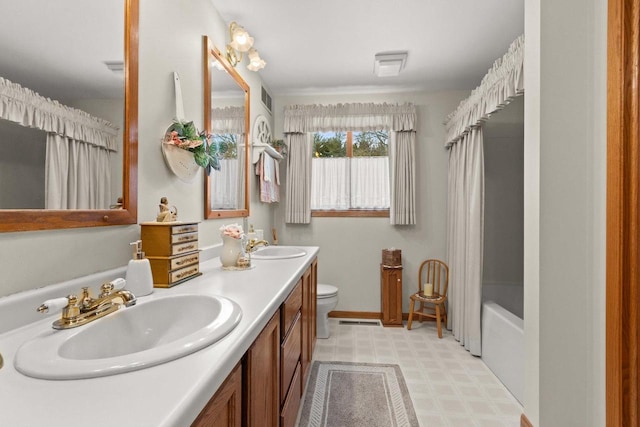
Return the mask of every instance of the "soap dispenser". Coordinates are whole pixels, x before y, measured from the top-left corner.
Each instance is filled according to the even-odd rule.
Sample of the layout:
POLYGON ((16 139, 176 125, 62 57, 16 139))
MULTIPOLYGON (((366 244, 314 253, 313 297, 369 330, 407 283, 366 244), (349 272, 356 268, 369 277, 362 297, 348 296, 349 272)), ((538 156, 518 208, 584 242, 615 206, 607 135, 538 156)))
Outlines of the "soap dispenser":
POLYGON ((149 260, 144 257, 144 253, 142 251, 142 243, 141 239, 129 244, 134 247, 133 252, 133 257, 129 262, 126 274, 126 289, 133 293, 137 297, 151 294, 153 291, 153 279, 149 260))

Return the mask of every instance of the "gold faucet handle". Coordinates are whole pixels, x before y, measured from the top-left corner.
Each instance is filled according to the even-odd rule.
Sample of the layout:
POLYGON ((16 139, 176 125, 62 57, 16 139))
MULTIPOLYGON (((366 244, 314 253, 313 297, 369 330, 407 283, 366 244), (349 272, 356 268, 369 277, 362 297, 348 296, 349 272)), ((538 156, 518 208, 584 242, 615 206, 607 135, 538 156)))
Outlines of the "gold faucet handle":
POLYGON ((63 309, 69 305, 72 295, 67 297, 63 297, 47 300, 38 307, 37 310, 40 313, 45 314, 51 311, 55 312, 63 309))
POLYGON ((101 285, 101 292, 99 297, 102 298, 112 294, 112 292, 122 290, 126 284, 126 280, 122 278, 118 278, 111 281, 105 283, 101 285))

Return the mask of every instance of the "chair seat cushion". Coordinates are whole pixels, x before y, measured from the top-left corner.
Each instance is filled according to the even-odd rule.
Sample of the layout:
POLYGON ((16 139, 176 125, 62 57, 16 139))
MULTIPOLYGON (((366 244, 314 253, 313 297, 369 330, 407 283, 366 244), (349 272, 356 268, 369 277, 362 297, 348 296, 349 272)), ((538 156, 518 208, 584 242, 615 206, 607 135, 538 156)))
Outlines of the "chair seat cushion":
POLYGON ((435 293, 431 296, 425 296, 422 292, 418 292, 413 294, 410 298, 413 299, 423 302, 439 303, 445 301, 446 297, 435 293))

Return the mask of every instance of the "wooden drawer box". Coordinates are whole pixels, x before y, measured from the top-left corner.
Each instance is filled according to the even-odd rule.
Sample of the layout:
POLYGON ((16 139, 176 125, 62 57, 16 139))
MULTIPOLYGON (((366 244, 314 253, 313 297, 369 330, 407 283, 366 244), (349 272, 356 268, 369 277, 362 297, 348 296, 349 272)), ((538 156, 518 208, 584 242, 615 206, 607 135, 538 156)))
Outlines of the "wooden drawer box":
POLYGON ((173 286, 200 275, 199 266, 198 233, 198 223, 168 223, 148 222, 141 225, 142 248, 150 262, 155 287, 165 288, 173 286))
POLYGON ((291 331, 282 344, 281 353, 281 404, 284 400, 290 387, 291 381, 300 358, 301 350, 301 327, 300 314, 298 313, 291 331))
POLYGON ((147 257, 150 261, 154 284, 158 287, 169 287, 178 283, 199 273, 199 252, 195 252, 173 257, 147 257))
POLYGON ((302 306, 302 282, 300 281, 289 295, 283 304, 283 308, 281 311, 281 332, 282 340, 288 334, 302 306))
POLYGON ((143 249, 147 257, 165 257, 178 255, 198 250, 198 223, 174 225, 159 223, 142 223, 141 234, 143 249))

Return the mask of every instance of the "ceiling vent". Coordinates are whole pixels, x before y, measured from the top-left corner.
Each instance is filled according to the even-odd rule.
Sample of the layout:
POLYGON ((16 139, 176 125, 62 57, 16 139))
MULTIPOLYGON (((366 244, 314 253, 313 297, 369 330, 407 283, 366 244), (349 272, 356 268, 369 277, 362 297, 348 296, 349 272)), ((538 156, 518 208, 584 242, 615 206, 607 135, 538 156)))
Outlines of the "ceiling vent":
POLYGON ((398 76, 400 72, 405 66, 408 54, 408 52, 405 51, 401 52, 391 52, 379 53, 375 55, 374 74, 379 77, 389 77, 398 76))

